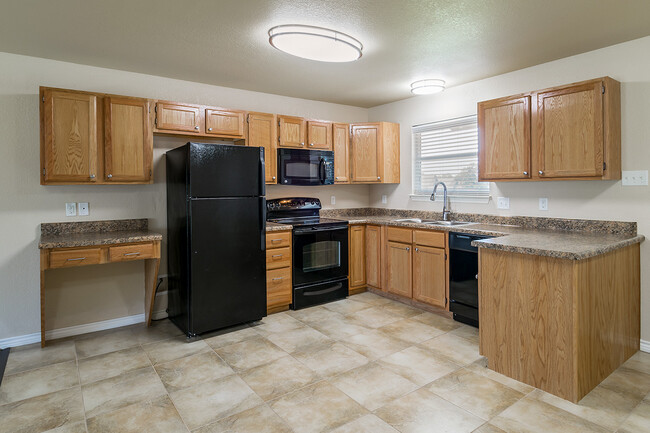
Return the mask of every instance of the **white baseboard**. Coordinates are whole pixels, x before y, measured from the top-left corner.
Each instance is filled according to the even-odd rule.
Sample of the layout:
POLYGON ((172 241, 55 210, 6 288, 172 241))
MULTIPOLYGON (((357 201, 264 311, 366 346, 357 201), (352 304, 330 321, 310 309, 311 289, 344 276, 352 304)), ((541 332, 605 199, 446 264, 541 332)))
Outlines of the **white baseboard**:
POLYGON ((640 342, 640 350, 647 353, 650 353, 650 341, 642 340, 640 342))
MULTIPOLYGON (((61 338, 120 327, 144 322, 145 318, 144 314, 129 316, 86 324, 46 331, 46 337, 48 340, 61 338)), ((0 339, 0 348, 13 347, 40 342, 41 338, 40 332, 21 336, 0 339)))
POLYGON ((166 310, 159 310, 161 311, 156 311, 152 312, 152 320, 158 320, 163 319, 168 317, 168 314, 166 310))

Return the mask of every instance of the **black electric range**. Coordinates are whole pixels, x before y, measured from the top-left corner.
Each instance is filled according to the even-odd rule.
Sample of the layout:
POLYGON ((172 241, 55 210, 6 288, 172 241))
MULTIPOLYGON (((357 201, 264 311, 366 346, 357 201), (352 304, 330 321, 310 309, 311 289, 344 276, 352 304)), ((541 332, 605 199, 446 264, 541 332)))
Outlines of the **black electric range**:
POLYGON ((318 198, 284 198, 267 200, 267 221, 283 224, 291 224, 293 241, 292 259, 293 263, 292 272, 293 282, 292 309, 299 309, 344 298, 348 295, 348 222, 319 216, 321 204, 318 198))

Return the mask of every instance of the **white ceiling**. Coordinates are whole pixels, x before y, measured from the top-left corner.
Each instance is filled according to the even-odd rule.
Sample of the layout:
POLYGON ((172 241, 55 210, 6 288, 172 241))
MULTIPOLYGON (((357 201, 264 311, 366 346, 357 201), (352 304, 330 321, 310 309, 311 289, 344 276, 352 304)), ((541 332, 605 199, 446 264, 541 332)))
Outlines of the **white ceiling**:
POLYGON ((410 97, 409 83, 418 79, 441 78, 453 86, 645 36, 650 35, 650 0, 377 0, 102 0, 0 0, 0 51, 175 78, 230 87, 365 107, 370 107, 410 97), (330 27, 354 36, 364 44, 363 58, 353 63, 329 64, 296 58, 276 50, 268 43, 267 31, 271 26, 293 23, 330 27))

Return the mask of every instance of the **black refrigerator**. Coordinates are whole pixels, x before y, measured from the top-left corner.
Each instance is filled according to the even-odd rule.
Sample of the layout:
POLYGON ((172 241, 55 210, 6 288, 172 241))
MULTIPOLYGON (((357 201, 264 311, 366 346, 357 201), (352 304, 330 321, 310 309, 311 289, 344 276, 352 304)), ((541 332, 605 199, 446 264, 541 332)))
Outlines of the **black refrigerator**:
POLYGON ((189 142, 183 146, 166 152, 167 188, 168 266, 168 317, 189 337, 209 331, 260 319, 266 315, 265 226, 265 197, 264 148, 189 142))

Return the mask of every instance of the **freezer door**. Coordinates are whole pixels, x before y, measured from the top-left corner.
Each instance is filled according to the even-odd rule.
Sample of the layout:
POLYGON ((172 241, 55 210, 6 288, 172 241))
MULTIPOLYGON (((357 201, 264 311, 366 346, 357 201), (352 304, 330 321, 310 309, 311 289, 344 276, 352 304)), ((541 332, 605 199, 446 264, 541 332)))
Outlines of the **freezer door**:
POLYGON ((264 242, 265 219, 265 198, 221 198, 219 199, 191 199, 191 242, 190 259, 191 263, 190 320, 192 332, 197 334, 241 323, 260 319, 266 315, 266 280, 264 242))
POLYGON ((231 145, 196 143, 189 143, 190 151, 190 173, 189 177, 190 183, 189 193, 191 197, 203 198, 208 197, 242 197, 261 196, 265 195, 264 148, 231 145))

